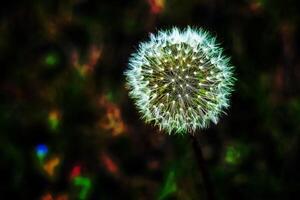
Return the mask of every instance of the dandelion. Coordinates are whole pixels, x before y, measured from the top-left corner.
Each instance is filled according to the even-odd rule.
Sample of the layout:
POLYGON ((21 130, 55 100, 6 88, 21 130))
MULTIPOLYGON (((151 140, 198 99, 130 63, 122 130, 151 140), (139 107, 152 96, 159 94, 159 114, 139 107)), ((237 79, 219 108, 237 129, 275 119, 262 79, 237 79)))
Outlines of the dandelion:
POLYGON ((134 100, 136 105, 146 122, 153 122, 161 129, 166 130, 169 134, 174 133, 184 134, 188 132, 192 133, 198 129, 208 127, 211 122, 217 123, 220 115, 225 109, 229 107, 229 97, 231 93, 234 79, 232 71, 232 67, 229 63, 229 58, 223 55, 223 50, 216 42, 215 37, 211 36, 208 32, 202 29, 193 29, 189 27, 182 31, 177 28, 173 28, 169 31, 160 31, 156 34, 150 34, 150 41, 140 43, 137 53, 133 53, 129 61, 129 67, 125 73, 129 94, 134 100))

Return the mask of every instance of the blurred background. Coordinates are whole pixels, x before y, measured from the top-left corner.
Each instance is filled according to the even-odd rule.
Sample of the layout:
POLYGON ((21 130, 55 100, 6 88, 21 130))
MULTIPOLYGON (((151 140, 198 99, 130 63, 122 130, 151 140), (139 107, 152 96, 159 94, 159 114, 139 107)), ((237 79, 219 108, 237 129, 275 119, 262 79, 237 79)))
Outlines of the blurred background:
POLYGON ((0 199, 37 199, 41 200, 102 199, 130 199, 147 200, 158 199, 199 200, 205 197, 204 187, 189 137, 168 135, 142 121, 127 93, 123 74, 130 54, 135 51, 139 42, 146 40, 150 32, 177 26, 181 28, 188 26, 203 27, 216 36, 235 67, 236 84, 231 100, 231 106, 221 118, 219 123, 199 132, 197 136, 200 140, 211 177, 217 199, 224 200, 241 199, 252 200, 296 199, 300 188, 300 134, 300 86, 299 29, 300 15, 296 0, 119 0, 63 0, 57 1, 21 0, 17 2, 8 1, 0 7, 0 169, 1 178, 0 199))

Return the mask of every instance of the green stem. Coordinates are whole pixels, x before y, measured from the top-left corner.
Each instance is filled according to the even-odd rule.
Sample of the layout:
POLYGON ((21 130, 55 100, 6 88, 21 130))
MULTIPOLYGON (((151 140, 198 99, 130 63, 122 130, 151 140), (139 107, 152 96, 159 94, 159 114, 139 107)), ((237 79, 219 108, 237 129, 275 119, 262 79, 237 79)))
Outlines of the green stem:
POLYGON ((204 187, 205 187, 207 200, 215 200, 214 191, 210 176, 210 175, 205 162, 200 144, 195 136, 190 134, 194 152, 198 165, 200 171, 203 179, 203 183, 204 187))

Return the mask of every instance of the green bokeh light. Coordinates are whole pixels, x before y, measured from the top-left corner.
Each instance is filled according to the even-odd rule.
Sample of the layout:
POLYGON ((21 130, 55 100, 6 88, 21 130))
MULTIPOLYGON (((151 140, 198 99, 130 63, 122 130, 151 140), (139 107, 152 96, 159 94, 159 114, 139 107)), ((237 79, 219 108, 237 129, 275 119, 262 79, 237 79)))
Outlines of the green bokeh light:
POLYGON ((48 124, 50 128, 52 131, 56 131, 59 127, 60 123, 60 117, 59 117, 60 115, 58 111, 54 110, 55 111, 51 111, 48 115, 48 124))
POLYGON ((59 61, 58 57, 56 53, 50 53, 46 55, 45 59, 45 63, 49 66, 55 66, 59 61))
POLYGON ((236 164, 240 161, 241 155, 241 149, 237 147, 232 146, 228 146, 230 147, 227 147, 225 155, 225 161, 229 164, 236 164))
POLYGON ((91 186, 91 180, 89 178, 81 176, 78 176, 74 178, 74 185, 79 186, 81 186, 82 187, 79 194, 79 199, 82 200, 87 199, 89 190, 90 190, 91 186))

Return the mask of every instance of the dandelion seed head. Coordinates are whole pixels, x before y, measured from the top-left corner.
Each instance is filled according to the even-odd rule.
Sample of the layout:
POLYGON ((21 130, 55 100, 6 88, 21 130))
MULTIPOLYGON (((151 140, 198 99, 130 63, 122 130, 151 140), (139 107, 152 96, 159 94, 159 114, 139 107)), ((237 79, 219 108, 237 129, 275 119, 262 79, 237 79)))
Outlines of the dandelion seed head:
POLYGON ((125 73, 129 94, 134 100, 136 105, 146 122, 153 122, 161 129, 166 130, 169 134, 174 133, 183 133, 193 132, 197 129, 208 127, 211 122, 217 123, 220 115, 229 105, 229 97, 232 91, 232 87, 235 79, 232 72, 232 67, 229 63, 229 59, 223 55, 223 49, 215 42, 215 38, 206 31, 202 29, 193 29, 189 27, 182 31, 177 28, 173 28, 168 31, 160 31, 156 34, 151 34, 149 41, 140 43, 137 53, 133 53, 129 61, 129 67, 125 73))

